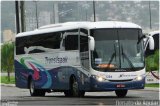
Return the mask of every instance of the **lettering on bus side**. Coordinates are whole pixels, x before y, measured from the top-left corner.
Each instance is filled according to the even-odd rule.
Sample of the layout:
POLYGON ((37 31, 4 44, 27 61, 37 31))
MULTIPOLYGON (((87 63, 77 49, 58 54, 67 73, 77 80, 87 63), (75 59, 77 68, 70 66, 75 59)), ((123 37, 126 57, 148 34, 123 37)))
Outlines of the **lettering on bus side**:
POLYGON ((50 57, 45 57, 45 60, 47 64, 56 63, 67 63, 68 59, 68 57, 58 57, 58 56, 54 58, 50 57))

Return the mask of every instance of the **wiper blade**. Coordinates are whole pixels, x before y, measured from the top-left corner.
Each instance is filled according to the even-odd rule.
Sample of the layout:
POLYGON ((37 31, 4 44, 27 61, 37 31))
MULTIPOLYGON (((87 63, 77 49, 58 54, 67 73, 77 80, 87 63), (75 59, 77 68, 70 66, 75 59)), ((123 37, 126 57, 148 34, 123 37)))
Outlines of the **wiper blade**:
POLYGON ((111 60, 110 58, 107 68, 109 67, 112 62, 114 57, 115 57, 115 62, 116 60, 116 48, 114 43, 114 52, 111 56, 111 60))
POLYGON ((123 60, 124 62, 124 57, 126 59, 133 70, 135 70, 135 68, 133 64, 126 54, 123 52, 123 46, 121 45, 122 52, 123 60))

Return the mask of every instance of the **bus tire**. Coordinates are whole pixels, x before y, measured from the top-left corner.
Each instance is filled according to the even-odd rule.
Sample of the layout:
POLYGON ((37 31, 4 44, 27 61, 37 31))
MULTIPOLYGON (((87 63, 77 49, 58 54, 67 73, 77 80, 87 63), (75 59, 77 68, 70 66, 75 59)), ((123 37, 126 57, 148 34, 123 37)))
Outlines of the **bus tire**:
POLYGON ((39 89, 35 89, 35 85, 33 80, 31 79, 29 83, 29 87, 30 95, 33 96, 45 96, 45 90, 39 89))
POLYGON ((115 92, 118 98, 119 97, 123 97, 121 98, 125 97, 128 91, 129 90, 116 90, 115 92))
POLYGON ((67 97, 71 97, 72 95, 70 90, 66 90, 65 92, 64 90, 64 95, 67 97))
MULTIPOLYGON (((64 91, 64 93, 66 97, 70 97, 73 96, 70 90, 66 90, 68 91, 64 91)), ((79 91, 79 95, 77 96, 81 97, 84 97, 85 93, 85 91, 79 91)))
POLYGON ((72 81, 71 86, 71 93, 73 97, 79 97, 80 95, 79 86, 77 81, 75 77, 72 77, 72 79, 71 83, 72 81))
POLYGON ((84 97, 85 93, 85 91, 80 91, 79 93, 79 97, 84 97))

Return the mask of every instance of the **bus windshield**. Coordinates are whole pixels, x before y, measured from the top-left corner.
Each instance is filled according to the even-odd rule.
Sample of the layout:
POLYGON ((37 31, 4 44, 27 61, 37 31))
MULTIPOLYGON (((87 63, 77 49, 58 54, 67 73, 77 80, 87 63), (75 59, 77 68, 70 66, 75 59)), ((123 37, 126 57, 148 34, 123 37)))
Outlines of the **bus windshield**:
POLYGON ((142 37, 142 33, 141 29, 129 28, 116 28, 112 29, 92 29, 91 32, 91 36, 93 36, 95 40, 95 50, 91 52, 92 64, 92 68, 96 69, 97 70, 109 71, 120 70, 131 71, 138 70, 144 68, 144 58, 143 43, 141 39, 142 37))

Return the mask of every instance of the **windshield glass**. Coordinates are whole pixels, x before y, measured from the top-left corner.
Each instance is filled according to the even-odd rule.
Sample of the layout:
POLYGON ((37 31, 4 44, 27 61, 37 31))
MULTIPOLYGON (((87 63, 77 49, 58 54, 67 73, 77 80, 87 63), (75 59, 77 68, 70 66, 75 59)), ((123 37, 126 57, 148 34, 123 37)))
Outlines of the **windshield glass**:
POLYGON ((104 70, 109 69, 113 71, 113 69, 123 69, 132 71, 144 67, 144 63, 143 46, 143 42, 140 40, 142 36, 142 31, 139 29, 126 29, 122 28, 124 29, 92 29, 91 32, 91 36, 93 36, 95 40, 95 50, 91 52, 92 60, 92 67, 95 69, 100 70, 104 70))

